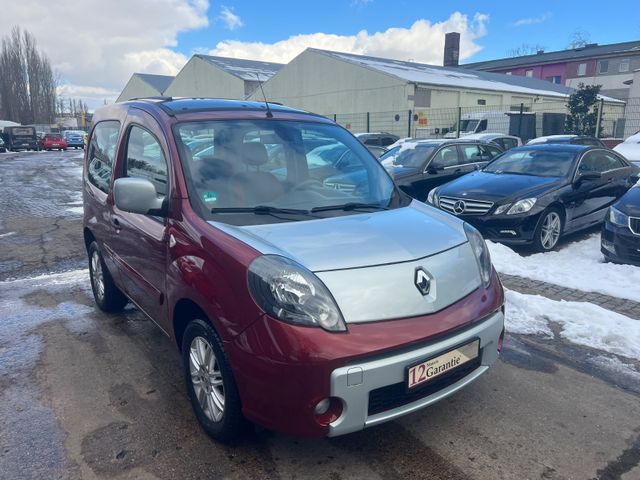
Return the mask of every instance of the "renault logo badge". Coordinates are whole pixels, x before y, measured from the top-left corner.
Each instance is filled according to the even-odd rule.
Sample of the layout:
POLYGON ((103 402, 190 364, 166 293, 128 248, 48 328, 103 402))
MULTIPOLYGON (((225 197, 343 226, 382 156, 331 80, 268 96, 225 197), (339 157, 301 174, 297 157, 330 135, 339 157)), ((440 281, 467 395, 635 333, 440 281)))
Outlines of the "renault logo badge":
POLYGON ((429 276, 425 270, 419 267, 415 271, 415 276, 414 281, 417 288, 423 296, 428 295, 430 290, 431 284, 431 280, 429 276))
POLYGON ((454 212, 458 215, 459 215, 465 212, 466 206, 465 202, 461 200, 457 200, 459 201, 456 201, 453 207, 454 212))

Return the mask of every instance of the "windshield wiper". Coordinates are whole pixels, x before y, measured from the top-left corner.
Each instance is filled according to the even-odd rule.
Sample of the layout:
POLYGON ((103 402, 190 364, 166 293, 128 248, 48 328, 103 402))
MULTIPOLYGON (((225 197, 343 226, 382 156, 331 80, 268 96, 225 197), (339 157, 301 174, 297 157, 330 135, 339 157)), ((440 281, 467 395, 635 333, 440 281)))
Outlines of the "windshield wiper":
POLYGON ((310 214, 309 210, 301 209, 280 208, 266 205, 260 205, 252 207, 215 207, 211 209, 211 213, 252 213, 258 215, 287 214, 294 215, 308 215, 310 214))
POLYGON ((343 204, 315 207, 311 209, 311 213, 320 212, 336 210, 342 210, 347 211, 365 209, 387 210, 389 208, 375 204, 352 202, 343 204))

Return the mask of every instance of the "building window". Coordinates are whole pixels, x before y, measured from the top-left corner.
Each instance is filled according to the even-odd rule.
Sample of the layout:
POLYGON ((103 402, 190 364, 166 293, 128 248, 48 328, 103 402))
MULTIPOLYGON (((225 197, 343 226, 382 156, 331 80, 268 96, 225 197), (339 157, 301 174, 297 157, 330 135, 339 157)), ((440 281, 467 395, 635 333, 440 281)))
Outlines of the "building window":
POLYGON ((533 77, 533 71, 531 68, 530 70, 526 70, 525 72, 525 76, 528 77, 533 77))
POLYGON ((619 66, 619 72, 628 72, 630 68, 630 59, 628 58, 621 60, 619 66))
POLYGON ((580 76, 585 76, 586 74, 586 69, 587 65, 586 63, 582 63, 578 65, 577 75, 580 76))
POLYGON ((599 65, 598 71, 600 74, 607 73, 609 64, 608 60, 601 60, 600 62, 599 60, 598 67, 599 65))
POLYGON ((549 76, 545 78, 548 81, 555 84, 561 84, 561 76, 549 76))
POLYGON ((477 99, 477 104, 480 105, 486 105, 486 99, 477 99))

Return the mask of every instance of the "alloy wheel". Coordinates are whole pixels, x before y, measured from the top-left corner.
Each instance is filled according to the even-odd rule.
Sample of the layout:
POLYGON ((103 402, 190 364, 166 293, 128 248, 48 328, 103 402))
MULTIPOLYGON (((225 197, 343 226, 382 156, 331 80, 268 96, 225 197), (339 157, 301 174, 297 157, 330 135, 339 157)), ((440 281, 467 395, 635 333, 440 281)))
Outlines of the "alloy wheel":
POLYGON ((547 214, 544 219, 540 233, 540 242, 545 249, 548 250, 552 249, 557 244, 561 231, 561 218, 557 212, 552 211, 547 214))
POLYGON ((209 341, 201 336, 197 336, 191 341, 189 356, 189 363, 191 380, 197 400, 204 414, 211 420, 218 423, 223 417, 225 405, 225 400, 224 385, 221 370, 215 354, 209 341))
POLYGON ((97 251, 94 251, 91 257, 91 278, 96 294, 100 300, 104 300, 105 290, 105 286, 103 273, 101 260, 97 251))

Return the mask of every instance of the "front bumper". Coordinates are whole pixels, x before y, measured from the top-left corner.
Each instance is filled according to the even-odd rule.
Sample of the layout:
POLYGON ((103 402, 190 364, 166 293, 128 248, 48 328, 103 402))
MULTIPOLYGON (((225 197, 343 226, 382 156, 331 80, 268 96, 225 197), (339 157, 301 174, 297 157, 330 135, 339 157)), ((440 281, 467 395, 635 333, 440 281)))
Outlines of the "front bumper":
POLYGON ((273 430, 293 435, 318 437, 340 435, 388 420, 425 406, 449 395, 479 376, 498 357, 497 346, 503 323, 502 305, 505 298, 498 278, 495 272, 488 288, 480 288, 439 312, 418 317, 348 325, 349 332, 331 333, 320 329, 292 325, 264 316, 224 346, 228 353, 242 402, 243 412, 248 419, 273 430), (368 396, 370 391, 403 381, 399 374, 414 359, 422 360, 471 338, 480 338, 480 365, 458 381, 440 391, 377 415, 369 415, 368 396), (320 424, 313 410, 319 401, 331 396, 339 398, 343 406, 342 414, 331 424, 320 424), (362 383, 344 388, 351 373, 353 381, 353 368, 362 370, 362 383))
POLYGON ((470 328, 441 340, 406 352, 382 357, 369 361, 351 363, 332 372, 330 394, 343 402, 343 415, 329 425, 329 436, 337 436, 356 431, 394 419, 430 405, 452 394, 475 380, 495 362, 499 355, 498 344, 504 325, 504 316, 502 312, 496 312, 470 328), (407 366, 438 355, 470 341, 475 338, 480 339, 480 354, 477 364, 472 361, 469 369, 466 365, 458 368, 466 375, 455 375, 455 370, 448 375, 450 382, 445 377, 437 384, 442 388, 429 388, 429 384, 415 392, 406 392, 405 387, 407 366), (389 409, 384 409, 384 405, 396 405, 389 409), (376 406, 371 405, 375 399, 376 406))
POLYGON ((609 222, 608 217, 603 226, 601 234, 601 251, 607 260, 617 263, 625 263, 640 266, 640 236, 633 234, 629 228, 615 225, 609 222))
POLYGON ((542 211, 517 215, 501 215, 495 216, 491 214, 483 215, 461 215, 459 218, 476 227, 482 234, 485 239, 508 244, 530 244, 533 240, 535 231, 542 212, 542 211))

